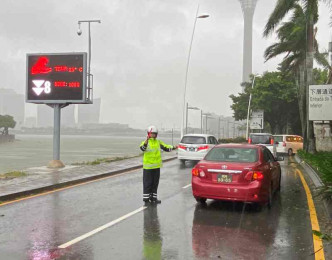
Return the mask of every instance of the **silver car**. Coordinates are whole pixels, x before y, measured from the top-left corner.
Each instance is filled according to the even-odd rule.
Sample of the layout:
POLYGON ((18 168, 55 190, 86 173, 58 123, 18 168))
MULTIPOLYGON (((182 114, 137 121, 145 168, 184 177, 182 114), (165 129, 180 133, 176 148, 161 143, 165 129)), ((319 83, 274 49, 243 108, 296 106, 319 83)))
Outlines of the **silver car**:
POLYGON ((218 144, 218 142, 216 138, 212 135, 204 134, 186 134, 188 135, 184 135, 178 146, 178 158, 184 165, 185 161, 198 161, 203 159, 209 150, 213 148, 214 146, 218 144))

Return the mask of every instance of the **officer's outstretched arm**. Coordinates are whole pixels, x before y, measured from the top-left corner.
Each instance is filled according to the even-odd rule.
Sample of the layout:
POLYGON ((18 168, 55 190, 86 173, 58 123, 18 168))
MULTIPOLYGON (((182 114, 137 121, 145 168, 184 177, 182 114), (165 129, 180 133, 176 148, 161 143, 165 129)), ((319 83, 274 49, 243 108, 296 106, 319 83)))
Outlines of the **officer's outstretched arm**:
POLYGON ((172 151, 172 150, 176 149, 176 146, 168 145, 161 141, 160 142, 160 148, 165 151, 168 152, 172 151))

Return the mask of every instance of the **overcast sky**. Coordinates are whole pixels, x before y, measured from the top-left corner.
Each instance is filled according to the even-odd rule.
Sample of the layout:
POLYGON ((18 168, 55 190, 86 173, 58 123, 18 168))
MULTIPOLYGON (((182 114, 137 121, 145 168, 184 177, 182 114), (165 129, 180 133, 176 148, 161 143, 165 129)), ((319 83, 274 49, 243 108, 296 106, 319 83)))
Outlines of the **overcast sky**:
MULTIPOLYGON (((0 62, 1 88, 12 88, 23 94, 25 90, 25 77, 26 53, 53 52, 87 51, 87 27, 82 25, 83 35, 77 36, 77 21, 81 19, 101 19, 103 23, 92 25, 92 72, 95 78, 94 96, 102 98, 102 106, 101 119, 103 123, 111 122, 128 123, 133 127, 143 128, 151 124, 168 128, 180 128, 186 66, 190 42, 198 0, 38 0, 1 0, 0 17, 0 62)), ((201 0, 200 13, 208 13, 211 17, 198 20, 192 49, 188 81, 187 97, 190 104, 201 108, 205 111, 227 116, 232 116, 230 94, 241 92, 243 20, 239 0, 201 0)), ((266 39, 262 38, 263 28, 277 0, 258 0, 254 19, 253 52, 253 72, 258 73, 275 69, 280 59, 264 63, 263 54, 265 48, 273 42, 273 38, 266 39)), ((321 18, 319 23, 318 39, 322 49, 326 49, 330 38, 329 15, 327 8, 322 5, 320 9, 321 18)), ((190 111, 189 123, 193 126, 199 126, 199 112, 190 111)), ((36 105, 27 104, 27 116, 35 115, 36 105)))

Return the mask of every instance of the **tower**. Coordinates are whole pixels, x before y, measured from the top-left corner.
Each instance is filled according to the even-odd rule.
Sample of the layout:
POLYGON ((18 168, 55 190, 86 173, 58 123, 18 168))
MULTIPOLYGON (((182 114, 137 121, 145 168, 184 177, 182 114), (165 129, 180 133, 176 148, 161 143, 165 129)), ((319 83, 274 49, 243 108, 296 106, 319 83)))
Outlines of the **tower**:
POLYGON ((240 2, 244 18, 244 28, 243 49, 243 67, 242 82, 248 82, 250 74, 252 74, 252 40, 253 22, 253 18, 256 5, 256 4, 258 0, 239 0, 240 2))

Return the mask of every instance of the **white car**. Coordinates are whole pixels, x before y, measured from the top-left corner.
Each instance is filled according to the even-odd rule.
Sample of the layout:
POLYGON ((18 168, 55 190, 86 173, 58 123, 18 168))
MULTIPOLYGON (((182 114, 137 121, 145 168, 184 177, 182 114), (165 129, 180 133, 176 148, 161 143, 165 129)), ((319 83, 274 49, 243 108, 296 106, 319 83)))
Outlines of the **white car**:
POLYGON ((275 158, 277 153, 276 149, 276 145, 274 145, 274 138, 272 134, 268 133, 250 133, 248 143, 253 144, 260 144, 266 146, 274 156, 275 158))
POLYGON ((182 137, 182 139, 178 145, 178 158, 184 165, 185 161, 198 161, 203 159, 209 150, 213 148, 214 146, 218 144, 218 142, 216 138, 212 135, 204 134, 187 134, 182 137))
POLYGON ((303 149, 303 139, 301 136, 295 135, 274 135, 274 139, 276 144, 277 144, 277 153, 286 153, 290 156, 297 152, 297 150, 302 149, 303 149))

